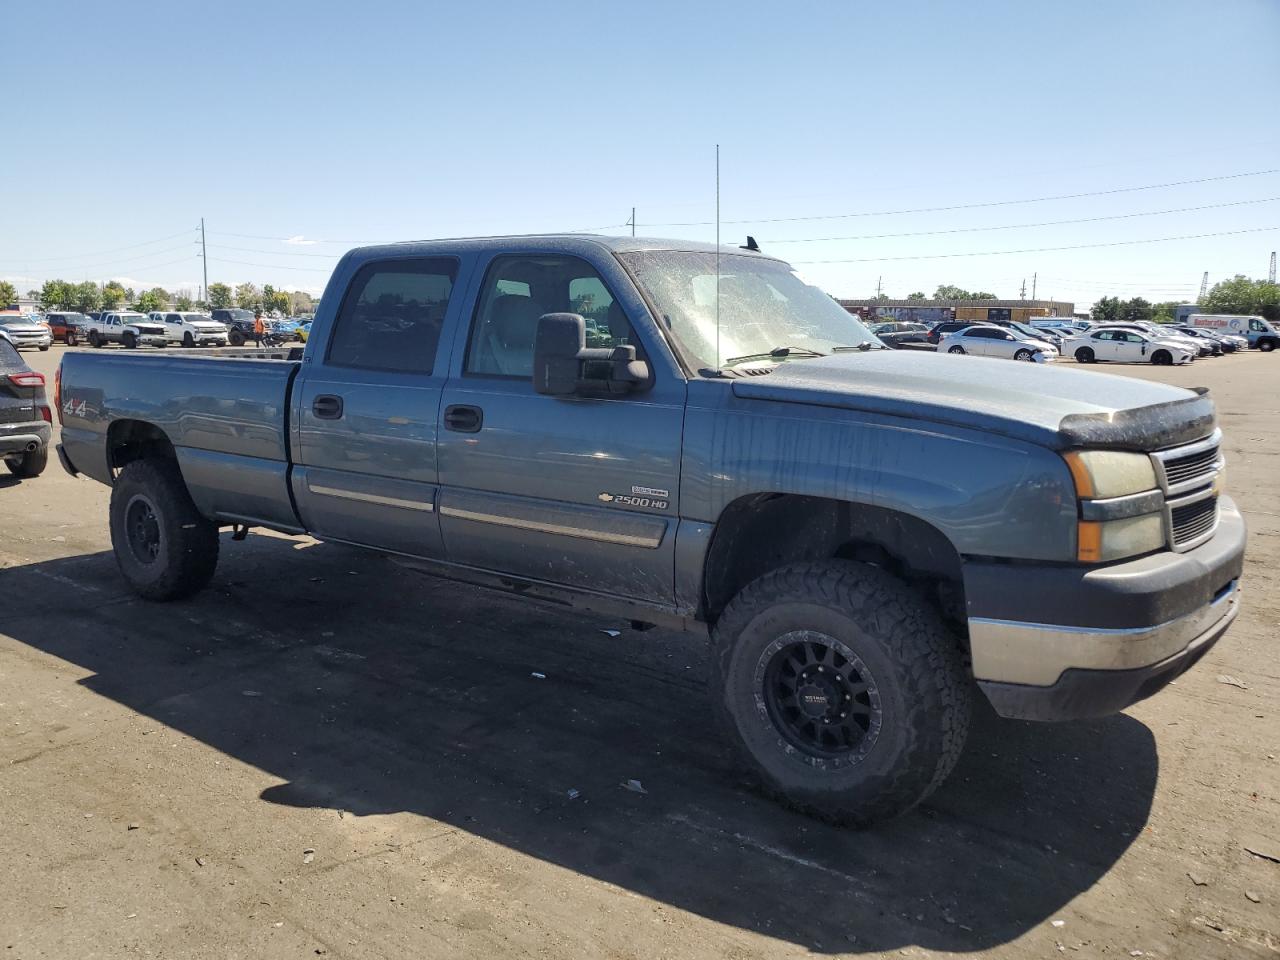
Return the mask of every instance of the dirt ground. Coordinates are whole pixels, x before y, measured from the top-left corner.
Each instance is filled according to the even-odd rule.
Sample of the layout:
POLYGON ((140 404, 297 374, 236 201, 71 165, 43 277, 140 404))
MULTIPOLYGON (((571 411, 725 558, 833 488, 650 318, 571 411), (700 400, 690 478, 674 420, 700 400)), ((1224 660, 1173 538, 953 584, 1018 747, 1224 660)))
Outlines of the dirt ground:
MULTIPOLYGON (((200 957, 217 958, 755 958, 818 955, 1229 958, 1280 954, 1280 677, 1276 644, 1280 554, 1280 357, 1248 354, 1176 368, 1117 368, 1111 372, 1212 388, 1226 435, 1228 484, 1251 524, 1243 615, 1198 667, 1156 697, 1102 722, 1042 726, 979 715, 959 770, 922 810, 870 833, 836 829, 788 812, 749 791, 727 765, 707 719, 704 646, 686 636, 557 611, 425 577, 377 555, 272 534, 225 542, 215 584, 190 603, 148 605, 125 591, 108 548, 106 488, 51 468, 35 482, 0 481, 0 959, 200 957)), ((51 378, 63 347, 28 357, 51 378)))

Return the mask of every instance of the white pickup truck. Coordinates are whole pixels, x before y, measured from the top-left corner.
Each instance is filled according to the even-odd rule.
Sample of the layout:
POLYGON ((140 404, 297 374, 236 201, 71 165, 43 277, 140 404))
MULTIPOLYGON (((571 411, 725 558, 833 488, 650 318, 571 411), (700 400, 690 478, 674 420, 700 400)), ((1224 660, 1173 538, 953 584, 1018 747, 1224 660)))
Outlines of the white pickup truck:
POLYGON ((212 319, 209 315, 195 312, 153 311, 148 315, 151 322, 163 325, 168 341, 172 343, 179 343, 188 348, 208 345, 227 346, 227 330, 226 326, 212 319))
POLYGON ((86 337, 91 346, 97 348, 113 342, 120 343, 127 348, 135 348, 141 344, 164 348, 167 344, 167 338, 163 324, 158 324, 142 314, 134 312, 106 312, 96 321, 91 322, 88 326, 86 337))

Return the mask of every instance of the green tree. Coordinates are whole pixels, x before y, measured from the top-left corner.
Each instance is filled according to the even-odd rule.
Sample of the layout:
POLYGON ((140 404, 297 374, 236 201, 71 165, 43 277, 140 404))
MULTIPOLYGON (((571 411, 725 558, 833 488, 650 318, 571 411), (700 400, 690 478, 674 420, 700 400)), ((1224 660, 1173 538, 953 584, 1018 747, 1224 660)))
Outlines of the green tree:
POLYGON ((1121 317, 1122 302, 1117 297, 1103 297, 1095 302, 1090 313, 1091 319, 1096 323, 1111 323, 1118 322, 1121 317))
POLYGON ((1280 320, 1280 285, 1261 280, 1253 280, 1242 275, 1237 275, 1229 280, 1218 282, 1198 304, 1205 313, 1260 315, 1270 320, 1280 320))
POLYGON ((225 283, 214 283, 208 286, 207 294, 210 308, 215 309, 229 308, 233 303, 233 290, 225 283))
POLYGON ((1179 301, 1168 301, 1154 304, 1152 307, 1152 321, 1158 323, 1169 323, 1173 322, 1176 308, 1179 304, 1179 301))
POLYGON ((933 299, 942 300, 993 300, 998 298, 994 294, 982 291, 972 292, 954 285, 944 284, 937 287, 933 299))
POLYGON ((1150 321, 1152 317, 1152 308, 1150 303, 1142 297, 1135 297, 1120 305, 1120 315, 1121 319, 1128 322, 1143 321, 1150 321))
POLYGON ((101 299, 102 308, 106 311, 117 310, 131 296, 131 291, 127 291, 119 282, 114 280, 107 283, 102 290, 101 299))
POLYGON ((314 306, 312 297, 304 291, 294 291, 289 294, 290 302, 290 311, 291 315, 296 315, 314 312, 314 306))
POLYGON ((235 286, 235 299, 237 306, 246 309, 252 309, 261 305, 262 292, 254 283, 247 282, 235 286))
POLYGON ((101 293, 97 285, 91 281, 86 281, 75 285, 72 289, 69 300, 66 306, 71 307, 80 312, 85 313, 96 311, 101 305, 101 293))
POLYGON ((926 295, 922 292, 914 292, 908 295, 907 299, 913 301, 922 301, 928 299, 926 295))
POLYGON ((46 309, 66 308, 70 306, 74 296, 75 286, 59 279, 46 281, 39 294, 40 301, 46 309))
POLYGON ((192 311, 194 307, 194 302, 190 296, 184 293, 176 297, 175 305, 175 309, 182 312, 192 311))
POLYGON ((17 299, 17 292, 13 284, 8 281, 0 281, 0 310, 16 303, 17 299))
POLYGON ((136 300, 136 309, 144 313, 166 309, 171 299, 170 294, 162 288, 156 287, 142 293, 136 300))

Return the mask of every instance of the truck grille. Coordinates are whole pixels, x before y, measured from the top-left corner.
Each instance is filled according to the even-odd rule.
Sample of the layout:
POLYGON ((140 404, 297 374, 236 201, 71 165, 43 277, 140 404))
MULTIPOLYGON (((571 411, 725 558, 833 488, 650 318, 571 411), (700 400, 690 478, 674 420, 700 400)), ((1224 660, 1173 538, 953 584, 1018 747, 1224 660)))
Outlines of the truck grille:
POLYGON ((1215 484, 1224 464, 1221 454, 1221 434, 1216 430, 1210 437, 1190 444, 1158 452, 1152 455, 1157 471, 1157 478, 1165 496, 1165 521, 1170 548, 1181 551, 1189 550, 1210 538, 1216 529, 1218 518, 1218 498, 1215 484))
POLYGON ((1171 507, 1170 512, 1170 523, 1173 545, 1179 547, 1199 540, 1213 531, 1217 522, 1217 495, 1210 495, 1194 502, 1171 507))

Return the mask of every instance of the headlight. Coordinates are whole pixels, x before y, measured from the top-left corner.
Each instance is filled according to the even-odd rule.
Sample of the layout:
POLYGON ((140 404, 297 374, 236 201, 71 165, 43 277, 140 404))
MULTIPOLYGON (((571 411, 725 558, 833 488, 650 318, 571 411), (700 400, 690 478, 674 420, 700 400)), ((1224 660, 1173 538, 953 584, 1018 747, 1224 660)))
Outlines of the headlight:
POLYGON ((1153 464, 1147 455, 1120 451, 1092 450, 1088 451, 1071 451, 1064 455, 1072 475, 1078 497, 1082 499, 1107 499, 1155 489, 1157 485, 1153 464))
POLYGON ((1099 563, 1150 552, 1162 548, 1165 544, 1165 532, 1162 514, 1153 513, 1124 519, 1104 521, 1081 521, 1078 526, 1078 541, 1077 560, 1083 563, 1099 563))

